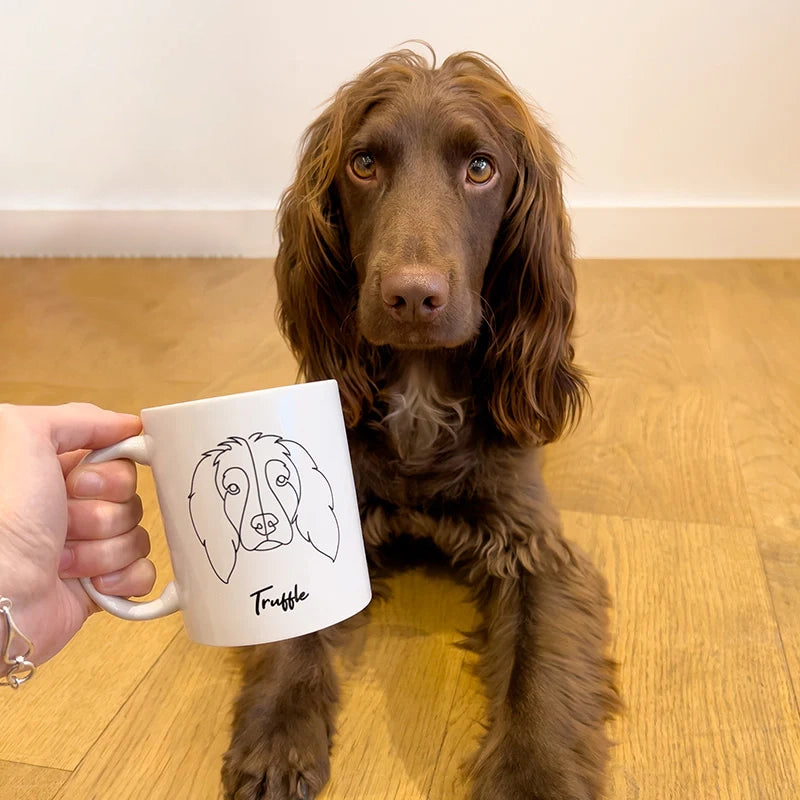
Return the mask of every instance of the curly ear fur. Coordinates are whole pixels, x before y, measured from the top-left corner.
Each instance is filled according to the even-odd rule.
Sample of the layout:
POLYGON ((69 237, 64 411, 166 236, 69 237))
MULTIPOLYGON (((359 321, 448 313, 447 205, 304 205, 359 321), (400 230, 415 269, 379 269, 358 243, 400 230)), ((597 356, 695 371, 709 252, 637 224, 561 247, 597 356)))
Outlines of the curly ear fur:
POLYGON ((290 440, 282 440, 282 444, 286 449, 300 477, 300 488, 297 511, 292 522, 294 529, 317 550, 332 561, 336 560, 340 543, 339 524, 334 512, 334 501, 330 484, 306 449, 298 443, 290 440))
POLYGON ((341 150, 343 105, 335 103, 308 130, 304 140, 296 179, 282 197, 278 220, 281 242, 275 268, 279 294, 278 322, 299 363, 301 372, 309 381, 336 377, 339 383, 346 423, 352 426, 360 418, 365 401, 372 396, 372 388, 364 367, 358 360, 358 335, 355 324, 358 283, 355 269, 349 256, 344 230, 338 219, 339 213, 333 181, 341 150))
POLYGON ((213 450, 203 454, 193 473, 189 497, 189 509, 191 521, 197 537, 205 549, 210 565, 221 581, 227 584, 236 565, 238 549, 240 545, 239 532, 225 513, 223 500, 217 486, 217 468, 215 458, 221 450, 213 450))
POLYGON ((556 141, 499 72, 494 72, 490 82, 496 84, 495 96, 504 119, 514 133, 518 176, 485 278, 484 297, 491 329, 484 338, 484 358, 481 370, 490 409, 499 430, 521 444, 550 442, 578 421, 587 392, 585 377, 573 362, 574 352, 571 339, 575 310, 575 281, 570 223, 562 196, 561 162, 556 141))

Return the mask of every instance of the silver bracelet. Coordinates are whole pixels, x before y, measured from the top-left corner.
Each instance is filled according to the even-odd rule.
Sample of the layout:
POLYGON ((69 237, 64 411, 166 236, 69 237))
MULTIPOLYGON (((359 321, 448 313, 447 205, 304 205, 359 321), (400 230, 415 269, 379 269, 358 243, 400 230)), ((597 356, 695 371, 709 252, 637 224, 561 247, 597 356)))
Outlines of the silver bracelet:
POLYGON ((8 668, 4 675, 0 675, 0 685, 6 685, 16 689, 31 678, 35 671, 35 665, 29 660, 33 653, 33 643, 19 629, 15 624, 11 613, 12 601, 5 597, 0 596, 0 612, 4 625, 0 622, 0 636, 5 628, 5 644, 3 650, 3 661, 8 668), (11 655, 15 640, 19 640, 25 644, 25 652, 15 656, 11 655))

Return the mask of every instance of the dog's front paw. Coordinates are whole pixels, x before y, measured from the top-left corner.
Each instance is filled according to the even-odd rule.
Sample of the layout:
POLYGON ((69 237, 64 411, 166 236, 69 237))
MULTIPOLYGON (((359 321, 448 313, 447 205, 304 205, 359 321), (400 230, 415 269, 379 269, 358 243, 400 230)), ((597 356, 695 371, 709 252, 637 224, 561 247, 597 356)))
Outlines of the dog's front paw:
POLYGON ((236 728, 230 748, 224 758, 222 777, 226 800, 314 800, 329 778, 329 736, 326 722, 321 716, 311 713, 261 719, 250 717, 236 728))

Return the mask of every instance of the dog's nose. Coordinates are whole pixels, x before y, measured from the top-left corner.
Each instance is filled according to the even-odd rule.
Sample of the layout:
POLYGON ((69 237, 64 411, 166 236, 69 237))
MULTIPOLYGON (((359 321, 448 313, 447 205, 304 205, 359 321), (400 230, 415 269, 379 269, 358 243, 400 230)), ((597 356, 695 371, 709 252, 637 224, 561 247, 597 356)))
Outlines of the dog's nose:
POLYGON ((278 521, 277 517, 273 514, 269 513, 257 514, 253 516, 250 523, 253 530, 261 536, 268 537, 275 531, 278 521))
POLYGON ((381 295, 386 308, 392 317, 401 322, 428 322, 433 320, 447 303, 449 296, 449 289, 446 276, 435 272, 403 270, 399 270, 383 276, 381 282, 381 295))

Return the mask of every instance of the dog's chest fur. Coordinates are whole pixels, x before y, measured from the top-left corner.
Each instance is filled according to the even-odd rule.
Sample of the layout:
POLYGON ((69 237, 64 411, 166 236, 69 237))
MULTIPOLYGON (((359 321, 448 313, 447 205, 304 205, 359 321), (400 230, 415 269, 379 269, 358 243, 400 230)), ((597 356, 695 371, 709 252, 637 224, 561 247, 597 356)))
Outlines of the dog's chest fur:
POLYGON ((474 398, 470 396, 471 382, 460 366, 465 360, 452 354, 428 354, 414 353, 396 357, 389 373, 379 381, 381 388, 371 416, 349 434, 359 496, 364 509, 376 503, 394 509, 425 509, 430 513, 475 492, 483 459, 478 451, 481 446, 475 435, 477 422, 474 398))
POLYGON ((383 391, 388 410, 383 419, 383 428, 394 451, 406 465, 417 467, 434 462, 443 450, 449 450, 456 444, 465 422, 465 399, 454 396, 451 388, 442 385, 442 373, 430 364, 420 360, 410 362, 400 376, 383 391))

